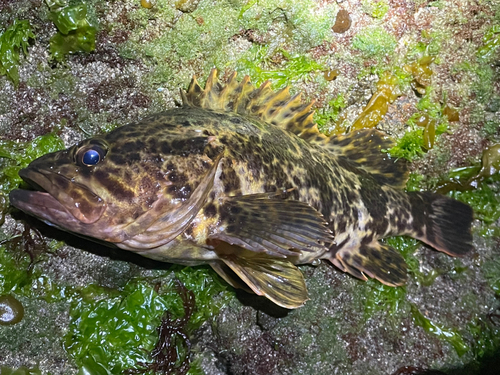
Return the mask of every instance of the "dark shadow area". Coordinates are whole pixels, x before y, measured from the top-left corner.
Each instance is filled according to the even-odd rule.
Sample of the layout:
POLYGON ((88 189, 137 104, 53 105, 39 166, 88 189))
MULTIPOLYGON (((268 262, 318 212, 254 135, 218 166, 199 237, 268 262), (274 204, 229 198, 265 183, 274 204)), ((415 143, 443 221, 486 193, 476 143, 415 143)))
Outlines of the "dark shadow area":
POLYGON ((500 374, 500 347, 493 352, 489 353, 478 359, 468 364, 462 368, 453 369, 445 370, 447 374, 452 375, 496 375, 500 374))
POLYGON ((146 269, 169 269, 173 264, 150 259, 129 251, 123 250, 111 244, 108 245, 103 242, 96 241, 67 232, 46 224, 41 221, 18 210, 13 210, 10 215, 17 221, 21 221, 30 228, 40 232, 45 237, 59 241, 63 241, 68 245, 96 255, 109 258, 115 260, 129 262, 146 269))
POLYGON ((261 296, 251 293, 245 291, 241 289, 235 289, 236 297, 242 305, 251 307, 258 311, 260 311, 274 318, 283 318, 289 314, 290 310, 279 306, 265 297, 261 296))
POLYGON ((488 354, 460 368, 444 369, 440 370, 432 369, 428 369, 412 366, 403 366, 390 375, 496 375, 500 374, 500 348, 498 348, 493 352, 488 354))

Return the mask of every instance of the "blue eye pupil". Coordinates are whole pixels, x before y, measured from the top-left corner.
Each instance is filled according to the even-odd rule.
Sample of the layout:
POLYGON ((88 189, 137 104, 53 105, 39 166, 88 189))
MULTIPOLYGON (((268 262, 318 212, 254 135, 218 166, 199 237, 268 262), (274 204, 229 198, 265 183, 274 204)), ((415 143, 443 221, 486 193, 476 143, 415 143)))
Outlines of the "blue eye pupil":
POLYGON ((85 165, 93 165, 97 164, 100 160, 100 154, 95 150, 89 150, 85 152, 85 153, 82 160, 85 165))

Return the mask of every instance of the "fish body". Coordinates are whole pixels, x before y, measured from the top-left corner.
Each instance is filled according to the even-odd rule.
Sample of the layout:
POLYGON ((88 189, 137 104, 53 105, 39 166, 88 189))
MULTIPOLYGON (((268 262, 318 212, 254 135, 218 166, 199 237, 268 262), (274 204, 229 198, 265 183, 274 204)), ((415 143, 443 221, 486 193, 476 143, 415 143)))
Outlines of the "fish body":
POLYGON ((187 92, 182 94, 183 106, 150 116, 138 122, 120 127, 107 134, 90 138, 68 149, 40 157, 20 172, 20 176, 39 190, 13 190, 10 195, 10 202, 20 209, 64 230, 109 243, 157 260, 189 265, 208 263, 231 285, 249 289, 286 308, 298 308, 308 299, 303 275, 296 266, 326 259, 342 270, 362 279, 373 277, 388 285, 402 285, 406 280, 406 264, 400 253, 378 241, 386 236, 409 235, 451 255, 462 256, 472 249, 471 225, 473 212, 469 206, 444 196, 427 192, 405 193, 403 189, 407 178, 407 169, 403 161, 394 161, 380 151, 391 147, 392 143, 385 135, 375 130, 362 130, 341 136, 327 137, 318 131, 312 120, 311 104, 303 104, 298 96, 290 97, 287 89, 277 92, 271 90, 268 82, 255 89, 246 77, 238 83, 234 74, 225 86, 219 83, 213 70, 203 90, 194 77, 187 92))

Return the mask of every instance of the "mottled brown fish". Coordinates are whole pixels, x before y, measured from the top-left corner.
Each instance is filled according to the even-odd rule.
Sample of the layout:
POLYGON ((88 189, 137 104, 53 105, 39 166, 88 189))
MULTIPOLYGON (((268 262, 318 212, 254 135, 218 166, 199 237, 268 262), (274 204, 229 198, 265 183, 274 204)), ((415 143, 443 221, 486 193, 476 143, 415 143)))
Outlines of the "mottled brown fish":
POLYGON ((237 287, 247 286, 257 294, 263 295, 282 307, 297 308, 308 299, 303 275, 295 265, 327 259, 339 268, 363 280, 373 277, 388 285, 397 286, 406 282, 406 264, 400 253, 378 240, 388 236, 410 235, 452 256, 462 256, 472 249, 471 225, 473 212, 469 206, 444 196, 427 192, 403 192, 408 172, 404 162, 392 160, 380 151, 391 147, 392 142, 376 130, 363 130, 340 136, 327 137, 319 133, 312 119, 312 104, 302 104, 299 94, 291 98, 288 89, 272 92, 269 81, 256 89, 246 76, 239 84, 234 73, 224 87, 219 83, 214 69, 202 90, 194 77, 186 93, 182 92, 183 106, 150 116, 141 121, 118 128, 108 134, 87 139, 66 150, 45 155, 20 171, 20 176, 38 190, 13 190, 10 195, 10 202, 20 209, 64 230, 114 244, 121 248, 158 260, 189 265, 208 263, 230 284, 237 287))

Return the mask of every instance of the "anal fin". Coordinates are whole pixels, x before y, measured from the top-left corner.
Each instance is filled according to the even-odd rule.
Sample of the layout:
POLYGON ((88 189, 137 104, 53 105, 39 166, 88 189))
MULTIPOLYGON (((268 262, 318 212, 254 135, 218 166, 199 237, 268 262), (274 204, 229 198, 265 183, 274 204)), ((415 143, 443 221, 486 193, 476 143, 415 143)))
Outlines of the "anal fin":
POLYGON ((232 255, 227 255, 220 258, 252 289, 255 294, 266 297, 278 305, 290 309, 298 308, 302 306, 308 298, 307 290, 303 275, 297 267, 287 260, 264 257, 245 258, 232 255))
POLYGON ((401 254, 388 245, 377 242, 371 242, 373 243, 360 245, 358 248, 352 249, 353 248, 339 250, 336 254, 336 259, 332 259, 332 263, 344 271, 348 272, 358 278, 366 280, 365 275, 374 278, 387 285, 392 286, 399 286, 405 284, 407 280, 407 265, 401 254))
POLYGON ((246 290, 244 291, 251 293, 252 291, 232 270, 232 269, 223 262, 220 261, 210 262, 210 265, 215 272, 234 288, 246 290))
POLYGON ((337 267, 344 272, 346 272, 350 274, 355 277, 364 281, 368 280, 368 278, 359 270, 347 264, 342 262, 342 260, 335 258, 329 260, 337 267))

